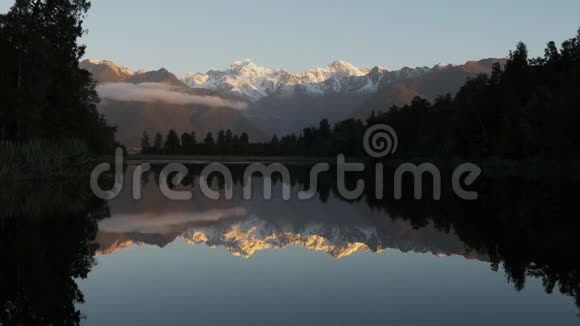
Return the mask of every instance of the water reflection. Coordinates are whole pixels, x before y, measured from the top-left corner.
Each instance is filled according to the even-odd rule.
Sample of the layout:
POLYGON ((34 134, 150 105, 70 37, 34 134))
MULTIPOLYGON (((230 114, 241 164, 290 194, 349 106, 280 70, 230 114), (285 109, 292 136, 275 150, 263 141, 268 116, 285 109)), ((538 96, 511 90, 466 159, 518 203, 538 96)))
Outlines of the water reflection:
POLYGON ((109 214, 103 202, 93 199, 85 182, 67 181, 66 183, 21 183, 1 186, 0 196, 0 325, 79 325, 82 316, 76 304, 84 303, 84 296, 74 279, 86 278, 95 264, 94 255, 99 246, 95 241, 97 230, 97 222, 109 214))
MULTIPOLYGON (((429 223, 420 228, 415 228, 407 221, 392 218, 381 209, 374 209, 364 202, 347 202, 334 195, 330 195, 328 188, 325 195, 318 196, 311 200, 294 200, 286 201, 281 199, 281 182, 276 182, 273 191, 275 197, 271 200, 263 200, 258 192, 249 200, 241 199, 242 187, 239 182, 234 186, 235 199, 210 200, 206 198, 195 185, 196 179, 186 181, 186 188, 194 194, 191 201, 172 201, 164 197, 151 179, 158 180, 158 175, 149 175, 146 180, 142 200, 136 202, 132 200, 131 190, 127 187, 118 198, 109 203, 114 217, 100 222, 98 240, 101 246, 98 254, 110 253, 133 244, 141 245, 148 244, 164 246, 179 238, 191 245, 204 243, 212 247, 224 247, 233 255, 248 258, 262 250, 298 245, 314 251, 323 251, 337 258, 342 258, 359 251, 380 252, 387 248, 395 248, 402 251, 427 252, 437 255, 460 255, 485 259, 484 255, 469 250, 453 232, 442 232, 429 223)), ((297 181, 292 189, 295 194, 306 185, 297 181)), ((216 180, 213 186, 220 188, 221 182, 216 180)), ((257 184, 252 188, 260 189, 257 184)), ((262 182, 257 178, 256 183, 262 182)))
MULTIPOLYGON (((369 192, 358 201, 343 200, 337 193, 332 173, 323 177, 316 197, 308 201, 282 201, 280 180, 274 179, 273 199, 265 201, 259 195, 250 200, 241 200, 241 181, 244 164, 232 165, 235 181, 235 199, 210 200, 201 195, 196 180, 203 165, 190 166, 191 175, 178 188, 191 190, 195 197, 190 201, 169 201, 158 191, 159 168, 144 177, 143 199, 136 201, 132 199, 128 186, 116 200, 105 203, 92 197, 83 182, 71 182, 67 184, 34 184, 5 188, 1 193, 0 262, 0 325, 35 324, 75 325, 81 322, 81 307, 85 297, 77 285, 82 278, 95 279, 96 284, 82 288, 91 299, 98 289, 114 287, 110 278, 104 283, 90 270, 111 268, 116 275, 136 264, 129 256, 141 257, 133 249, 139 246, 162 248, 160 252, 145 251, 150 259, 163 262, 162 256, 183 255, 181 243, 199 256, 200 263, 213 262, 196 248, 209 246, 217 259, 227 265, 219 253, 223 250, 259 264, 272 263, 297 247, 338 259, 340 266, 354 266, 368 273, 377 260, 355 260, 366 254, 374 255, 389 249, 404 253, 426 253, 426 257, 458 256, 503 273, 516 290, 524 289, 527 281, 540 280, 545 291, 562 293, 573 298, 580 308, 580 227, 575 212, 575 186, 559 182, 524 181, 516 178, 483 178, 475 187, 480 193, 480 199, 472 202, 461 201, 448 190, 440 201, 413 199, 412 187, 403 187, 408 191, 401 200, 394 200, 387 190, 382 201, 369 192), (100 264, 95 268, 95 255, 100 264)), ((293 194, 308 187, 309 169, 306 165, 291 168, 293 194)), ((104 321, 88 300, 88 320, 104 321)), ((411 286, 417 280, 411 277, 400 280, 419 293, 428 290, 423 286, 411 286)), ((426 267, 435 270, 444 263, 421 258, 426 267)), ((146 274, 142 269, 132 270, 123 280, 146 274)), ((180 289, 174 288, 157 294, 166 298, 176 294, 180 289)), ((154 276, 160 280, 176 276, 167 270, 154 276)), ((373 175, 360 175, 367 183, 367 190, 372 189, 373 175)), ((343 278, 354 286, 359 281, 359 290, 370 291, 358 280, 343 278)), ((215 189, 223 189, 223 181, 216 176, 213 183, 215 189)), ((498 288, 486 295, 506 297, 498 288)), ((243 268, 238 266, 228 272, 243 275, 243 268)), ((215 283, 211 291, 228 295, 215 283)), ((437 286, 440 291, 449 291, 452 284, 437 286)), ((312 283, 305 290, 313 290, 320 286, 312 283)), ((135 309, 126 300, 123 309, 135 309)), ((465 298, 471 298, 479 293, 464 293, 465 298)), ((541 311, 558 311, 545 305, 541 311)), ((279 278, 291 279, 289 275, 280 273, 279 278)), ((369 298, 381 298, 377 293, 369 294, 369 298)), ((159 308, 163 311, 173 309, 169 305, 159 308)), ((308 257, 301 261, 294 264, 307 264, 308 257)), ((468 279, 479 272, 461 276, 468 279)), ((515 312, 505 318, 519 317, 515 312)), ((354 174, 348 183, 354 185, 354 174)), ((333 278, 331 269, 326 277, 333 278)), ((491 316, 499 311, 488 311, 491 316)), ((307 318, 296 316, 296 321, 307 318)), ((279 309, 273 306, 264 309, 279 309)))
MULTIPOLYGON (((116 245, 124 246, 133 243, 165 245, 178 237, 190 244, 205 243, 211 246, 223 246, 234 255, 248 257, 258 251, 295 244, 314 250, 324 251, 338 259, 359 251, 379 252, 386 248, 394 248, 402 251, 429 252, 438 255, 457 255, 489 261, 493 270, 503 267, 508 280, 518 291, 524 288, 527 277, 540 278, 548 294, 557 288, 561 293, 572 296, 580 308, 580 280, 578 272, 580 267, 580 223, 575 214, 575 186, 560 181, 526 180, 513 177, 483 178, 473 187, 481 193, 478 201, 462 201, 453 194, 450 185, 443 185, 443 200, 414 200, 410 178, 405 181, 403 200, 396 200, 387 186, 383 200, 377 200, 374 191, 374 175, 367 173, 350 173, 346 186, 353 190, 358 179, 363 178, 367 184, 365 196, 355 201, 343 200, 338 193, 333 172, 321 175, 317 197, 307 201, 282 201, 281 196, 281 179, 273 175, 275 197, 268 201, 262 200, 259 191, 249 201, 241 200, 244 163, 228 166, 233 173, 236 199, 215 201, 205 199, 197 188, 197 178, 204 165, 191 165, 189 176, 180 188, 192 191, 194 195, 193 201, 169 204, 150 183, 159 181, 160 165, 149 175, 145 175, 144 201, 128 204, 129 191, 111 205, 116 217, 101 223, 101 233, 108 241, 101 240, 103 253, 114 251, 116 245), (117 234, 122 240, 110 242, 117 234)), ((309 188, 310 166, 299 165, 291 167, 293 193, 309 188)), ((214 188, 223 190, 224 182, 217 173, 213 181, 214 188)), ((385 185, 393 185, 392 172, 385 174, 385 185)), ((257 185, 252 189, 260 189, 261 179, 253 178, 257 185)), ((442 180, 451 180, 445 174, 442 180)), ((430 189, 428 183, 423 189, 430 189)))

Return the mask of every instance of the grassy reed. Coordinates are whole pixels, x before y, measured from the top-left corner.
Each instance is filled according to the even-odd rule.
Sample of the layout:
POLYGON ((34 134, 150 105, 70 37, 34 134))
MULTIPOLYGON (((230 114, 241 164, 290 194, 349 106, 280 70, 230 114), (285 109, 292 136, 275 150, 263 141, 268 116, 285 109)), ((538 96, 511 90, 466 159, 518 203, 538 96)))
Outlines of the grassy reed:
POLYGON ((91 172, 88 166, 91 161, 87 147, 83 142, 76 140, 69 140, 57 142, 38 141, 19 143, 4 141, 0 141, 0 179, 40 179, 60 177, 70 177, 87 175, 91 172))

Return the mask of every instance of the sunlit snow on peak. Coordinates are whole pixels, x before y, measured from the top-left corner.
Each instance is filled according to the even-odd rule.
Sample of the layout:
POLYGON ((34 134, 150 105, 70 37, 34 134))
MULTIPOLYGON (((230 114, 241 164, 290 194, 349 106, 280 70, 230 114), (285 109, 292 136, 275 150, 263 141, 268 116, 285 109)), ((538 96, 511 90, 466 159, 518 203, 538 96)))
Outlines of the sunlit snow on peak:
POLYGON ((312 95, 323 95, 331 93, 352 92, 366 93, 376 91, 381 78, 366 78, 372 70, 367 68, 359 68, 343 60, 337 60, 324 67, 311 68, 301 73, 294 74, 282 69, 272 69, 256 65, 252 60, 247 59, 233 62, 226 70, 211 70, 206 73, 189 73, 181 80, 192 88, 203 88, 221 91, 231 95, 243 97, 255 102, 265 96, 274 95, 291 95, 297 92, 312 95))

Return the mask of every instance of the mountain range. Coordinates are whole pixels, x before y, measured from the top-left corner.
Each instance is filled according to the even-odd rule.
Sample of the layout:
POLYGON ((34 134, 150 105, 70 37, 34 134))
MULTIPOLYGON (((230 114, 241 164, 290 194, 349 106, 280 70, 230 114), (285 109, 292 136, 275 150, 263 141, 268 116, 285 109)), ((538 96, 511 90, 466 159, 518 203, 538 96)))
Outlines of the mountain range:
POLYGON ((189 73, 181 80, 190 87, 216 90, 226 94, 241 97, 253 102, 268 96, 323 95, 345 93, 375 93, 386 69, 376 67, 372 69, 364 68, 358 68, 349 63, 339 60, 333 62, 327 66, 319 68, 313 68, 299 74, 294 74, 282 69, 271 69, 259 66, 247 59, 242 61, 236 61, 225 70, 211 70, 204 74, 200 73, 189 73))
POLYGON ((253 140, 267 140, 275 134, 299 133, 303 128, 317 124, 323 117, 332 122, 349 118, 367 118, 372 111, 386 111, 393 105, 402 105, 410 102, 413 97, 420 96, 432 101, 437 95, 454 94, 470 78, 482 73, 490 73, 494 62, 504 63, 505 59, 490 58, 458 65, 439 64, 432 67, 403 68, 391 71, 381 67, 360 68, 339 59, 324 67, 314 68, 295 74, 282 69, 272 69, 259 66, 249 60, 236 61, 224 70, 210 70, 205 73, 188 73, 181 79, 164 68, 154 71, 134 71, 109 61, 89 59, 81 62, 80 66, 92 73, 94 79, 101 85, 118 84, 147 85, 147 93, 153 88, 163 88, 163 96, 152 99, 148 96, 133 96, 128 100, 117 91, 114 95, 98 93, 103 100, 99 107, 109 122, 119 127, 118 139, 130 147, 138 147, 142 132, 146 130, 151 134, 158 132, 166 133, 170 128, 180 132, 194 131, 202 138, 206 132, 215 132, 220 129, 231 129, 234 133, 247 132, 253 140), (173 101, 176 97, 181 98, 185 94, 194 98, 186 103, 173 101))
POLYGON ((234 256, 248 258, 261 251, 287 247, 291 245, 300 246, 312 251, 324 252, 339 260, 358 252, 370 252, 379 253, 387 249, 394 249, 404 252, 427 253, 439 256, 450 256, 459 255, 471 259, 487 260, 486 256, 470 250, 453 234, 446 234, 439 232, 431 225, 419 230, 414 230, 405 223, 391 223, 386 227, 380 229, 373 225, 307 224, 282 224, 255 217, 246 217, 232 220, 220 221, 198 226, 183 226, 183 231, 178 234, 137 233, 133 232, 124 233, 101 231, 96 239, 100 246, 97 255, 107 255, 130 246, 154 245, 163 247, 179 239, 190 245, 204 244, 213 248, 219 247, 224 248, 234 256))

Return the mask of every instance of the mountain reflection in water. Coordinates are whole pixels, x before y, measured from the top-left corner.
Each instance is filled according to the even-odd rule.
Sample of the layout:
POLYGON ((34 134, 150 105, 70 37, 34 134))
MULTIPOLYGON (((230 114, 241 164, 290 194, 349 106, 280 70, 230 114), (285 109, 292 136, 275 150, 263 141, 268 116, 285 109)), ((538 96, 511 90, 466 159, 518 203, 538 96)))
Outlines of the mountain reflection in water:
MULTIPOLYGON (((0 325, 148 324, 158 323, 156 316, 168 324, 181 324, 179 317, 167 315, 169 311, 190 311, 194 306, 179 306, 197 303, 196 316, 201 323, 216 324, 239 320, 259 322, 281 321, 274 313, 290 313, 274 294, 270 300, 263 316, 237 314, 211 314, 210 302, 229 307, 234 294, 218 284, 226 277, 243 279, 248 285, 236 284, 237 290, 247 294, 275 285, 266 281, 255 283, 250 275, 272 264, 285 265, 277 257, 290 260, 295 273, 306 267, 325 270, 325 275, 312 274, 305 279, 288 271, 268 276, 269 282, 292 283, 295 289, 276 287, 276 293, 286 293, 293 306, 304 313, 284 315, 286 323, 319 324, 339 320, 343 321, 416 323, 425 318, 460 324, 468 319, 457 310, 455 317, 446 312, 449 304, 467 313, 474 310, 465 302, 488 302, 478 310, 476 321, 510 324, 512 320, 530 324, 553 321, 559 324, 578 323, 577 311, 572 311, 558 299, 561 295, 536 295, 534 289, 538 284, 548 293, 555 292, 570 296, 580 308, 580 230, 575 211, 575 186, 563 182, 525 181, 519 178, 483 178, 475 187, 481 195, 477 201, 465 202, 455 197, 444 183, 442 201, 412 199, 412 187, 405 187, 403 200, 393 200, 386 187, 385 199, 377 201, 369 191, 358 201, 343 200, 337 193, 332 176, 322 176, 317 195, 311 200, 281 200, 281 180, 274 178, 273 200, 263 200, 259 194, 249 201, 241 199, 241 178, 244 164, 231 166, 235 181, 234 200, 210 200, 201 195, 196 182, 203 165, 190 166, 190 176, 177 188, 192 190, 194 199, 187 201, 171 201, 162 196, 157 185, 159 167, 144 177, 143 199, 132 200, 128 181, 120 197, 108 202, 97 200, 90 193, 86 180, 64 184, 31 184, 5 187, 0 196, 1 217, 0 232, 0 325), (153 282, 168 284, 174 279, 184 282, 180 286, 157 290, 158 313, 152 315, 143 293, 146 277, 154 277, 153 282), (402 258, 417 270, 404 270, 400 280, 394 273, 378 277, 376 269, 399 263, 402 258), (369 300, 347 303, 340 300, 332 282, 337 282, 369 300), (500 285, 489 281, 491 274, 503 277, 519 292, 528 285, 532 288, 516 298, 503 291, 500 285), (425 306, 432 289, 443 293, 461 293, 462 286, 473 291, 425 306), (175 273, 194 273, 193 266, 204 266, 216 279, 199 279, 175 273), (194 265, 172 265, 170 257, 185 258, 184 249, 196 253, 194 265), (412 293, 417 295, 412 303, 426 310, 410 315, 402 313, 411 304, 404 298, 412 293), (291 248, 298 248, 338 259, 337 265, 331 265, 319 256, 310 257, 291 248), (426 284, 415 277, 430 277, 435 281, 455 279, 457 284, 426 284), (388 297, 401 303, 390 302, 381 309, 371 303, 388 297), (376 289, 367 288, 361 275, 372 275, 376 289), (211 301, 202 303, 193 299, 198 290, 211 301), (247 258, 247 265, 235 265, 232 255, 247 258), (495 300, 510 311, 491 305, 487 300, 495 300), (159 270, 147 272, 143 266, 158 266, 159 270), (435 256, 460 256, 453 261, 435 256), (519 300, 529 305, 517 310, 519 300), (302 286, 292 282, 295 277, 303 281, 302 286), (187 291, 192 297, 178 301, 187 291), (306 313, 306 305, 319 311, 306 313), (222 257, 220 251, 227 251, 229 258, 222 257), (300 293, 310 292, 309 300, 300 293), (398 283, 390 284, 389 279, 398 279, 398 283), (334 306, 331 314, 326 304, 334 306)), ((308 188, 308 166, 291 167, 293 199, 297 191, 308 188)), ((367 184, 366 190, 373 189, 373 175, 359 174, 367 184)), ((245 302, 233 300, 249 314, 252 300, 245 302)), ((215 178, 212 185, 217 189, 223 188, 223 180, 215 178)), ((351 186, 356 182, 353 175, 347 182, 351 186)), ((256 190, 262 180, 255 176, 256 190)))
MULTIPOLYGON (((193 194, 193 200, 177 202, 165 198, 154 183, 148 182, 143 191, 143 198, 138 202, 132 201, 130 189, 126 189, 118 198, 109 203, 113 216, 100 222, 97 240, 100 245, 99 254, 107 254, 134 244, 139 245, 149 244, 163 247, 179 238, 191 245, 203 243, 211 247, 224 247, 233 255, 248 258, 262 250, 297 245, 316 251, 323 251, 337 258, 346 257, 358 251, 380 252, 387 248, 394 248, 402 251, 427 252, 437 255, 462 255, 472 257, 483 257, 467 250, 461 240, 452 232, 440 232, 431 223, 419 229, 414 229, 410 222, 399 219, 391 219, 383 210, 373 209, 363 202, 347 202, 331 195, 323 204, 319 199, 286 201, 281 199, 263 200, 259 195, 250 200, 235 198, 231 200, 211 200, 203 196, 198 187, 189 189, 193 194)), ((281 194, 281 186, 278 182, 273 189, 274 194, 281 194)), ((234 193, 242 194, 242 185, 236 184, 234 193)), ((300 186, 295 186, 293 194, 300 190, 300 186)))

